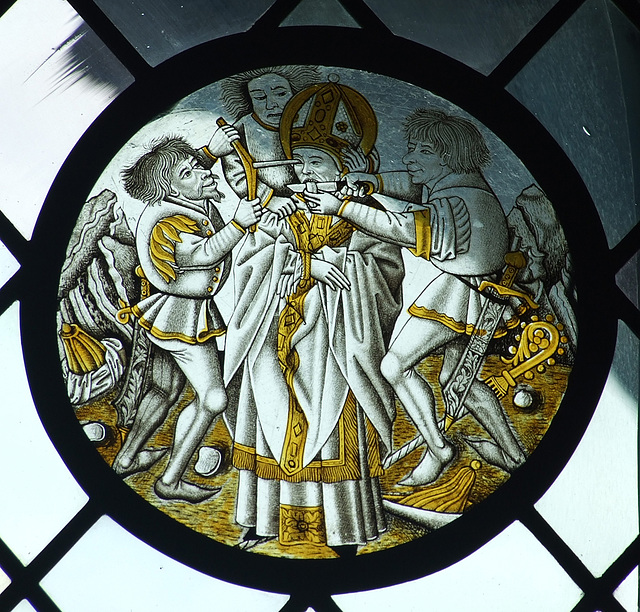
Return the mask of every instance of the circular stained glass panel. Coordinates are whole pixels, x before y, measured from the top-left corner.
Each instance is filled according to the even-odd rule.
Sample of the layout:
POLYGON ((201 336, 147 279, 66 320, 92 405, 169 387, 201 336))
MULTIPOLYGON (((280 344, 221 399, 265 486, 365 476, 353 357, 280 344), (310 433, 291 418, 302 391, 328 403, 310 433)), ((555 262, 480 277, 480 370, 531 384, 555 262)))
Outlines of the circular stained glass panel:
POLYGON ((415 85, 369 72, 338 67, 286 65, 238 73, 194 91, 128 137, 89 192, 72 234, 59 282, 57 324, 59 351, 69 402, 87 438, 120 479, 153 507, 215 542, 270 557, 324 559, 367 555, 429 536, 479 506, 525 465, 548 430, 563 399, 578 344, 572 259, 552 201, 518 157, 491 130, 455 104, 415 85))

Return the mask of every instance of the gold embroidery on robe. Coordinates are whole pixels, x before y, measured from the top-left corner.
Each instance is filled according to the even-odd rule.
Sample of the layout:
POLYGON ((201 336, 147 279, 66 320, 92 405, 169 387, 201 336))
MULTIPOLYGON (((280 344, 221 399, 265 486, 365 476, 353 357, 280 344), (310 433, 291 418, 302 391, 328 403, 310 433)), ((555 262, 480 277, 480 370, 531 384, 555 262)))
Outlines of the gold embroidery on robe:
MULTIPOLYGON (((338 421, 339 452, 336 459, 314 460, 303 468, 303 460, 308 424, 295 392, 293 380, 300 363, 300 357, 291 344, 293 336, 303 322, 304 300, 315 282, 309 273, 311 255, 324 246, 336 247, 344 243, 352 235, 355 227, 343 219, 332 225, 332 216, 312 215, 310 221, 304 212, 297 211, 288 218, 296 240, 296 244, 305 264, 303 276, 295 292, 289 296, 279 318, 278 331, 278 356, 289 392, 289 410, 284 444, 280 462, 257 454, 256 449, 238 443, 234 443, 233 464, 236 468, 255 471, 259 478, 285 480, 291 482, 336 482, 360 478, 359 449, 356 400, 350 389, 338 421)), ((367 419, 366 443, 368 448, 370 476, 379 476, 382 472, 378 435, 367 419)))
MULTIPOLYGON (((332 459, 320 459, 312 461, 305 467, 293 473, 284 472, 280 464, 274 459, 257 454, 256 449, 234 442, 233 464, 236 468, 254 471, 259 478, 278 480, 283 480, 294 483, 303 482, 319 482, 332 483, 347 480, 356 480, 361 478, 356 401, 353 394, 350 390, 337 424, 338 448, 337 457, 332 459)), ((375 462, 375 453, 370 459, 370 467, 371 477, 377 474, 381 468, 379 460, 375 462)), ((369 436, 369 448, 374 444, 373 437, 369 436)))
POLYGON ((283 545, 308 544, 323 546, 326 542, 326 531, 323 507, 311 507, 294 506, 282 504, 280 508, 279 533, 279 543, 283 545))
POLYGON ((295 292, 289 296, 279 318, 278 331, 278 355, 289 393, 289 410, 284 444, 279 467, 288 477, 292 477, 303 469, 303 458, 308 426, 306 418, 297 398, 294 386, 294 377, 300 363, 300 358, 296 350, 292 346, 292 338, 303 322, 304 300, 316 281, 310 277, 311 255, 325 246, 336 247, 344 243, 351 235, 355 228, 343 219, 332 225, 333 216, 323 215, 312 215, 310 221, 304 212, 296 211, 287 219, 293 232, 298 249, 303 259, 303 276, 295 292))

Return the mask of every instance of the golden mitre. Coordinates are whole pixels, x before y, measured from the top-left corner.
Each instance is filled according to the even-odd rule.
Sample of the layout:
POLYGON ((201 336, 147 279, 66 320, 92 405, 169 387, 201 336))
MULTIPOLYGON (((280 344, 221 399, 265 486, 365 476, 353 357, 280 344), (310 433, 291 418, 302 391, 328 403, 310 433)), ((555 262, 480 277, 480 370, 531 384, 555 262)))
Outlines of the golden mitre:
POLYGON ((361 94, 352 88, 338 83, 330 78, 329 82, 314 85, 296 94, 286 105, 280 123, 280 135, 283 148, 287 158, 293 158, 293 150, 298 147, 314 147, 329 153, 341 163, 341 151, 346 148, 356 148, 360 146, 367 157, 372 152, 377 136, 377 119, 371 106, 361 94))

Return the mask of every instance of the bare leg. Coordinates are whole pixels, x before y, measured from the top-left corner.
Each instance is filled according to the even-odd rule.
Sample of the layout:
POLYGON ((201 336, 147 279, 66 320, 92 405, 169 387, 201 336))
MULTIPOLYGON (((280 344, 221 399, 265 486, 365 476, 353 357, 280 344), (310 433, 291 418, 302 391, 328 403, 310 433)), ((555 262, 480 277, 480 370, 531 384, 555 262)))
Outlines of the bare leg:
MULTIPOLYGON (((526 455, 520 443, 500 402, 493 391, 483 382, 476 379, 472 384, 469 393, 465 402, 465 406, 498 445, 505 456, 503 464, 514 469, 526 460, 526 455)), ((464 350, 466 338, 460 338, 447 345, 440 380, 442 387, 446 384, 450 376, 461 357, 464 350)))
POLYGON ((153 342, 169 351, 193 388, 196 396, 193 402, 183 410, 177 420, 173 444, 169 461, 164 473, 155 484, 156 493, 163 498, 189 501, 195 503, 208 499, 219 492, 219 488, 209 489, 181 480, 188 464, 216 417, 224 411, 227 402, 216 345, 214 341, 191 345, 178 341, 159 341, 153 337, 153 342))
POLYGON ((511 472, 526 461, 526 455, 499 401, 491 389, 483 382, 476 380, 473 384, 468 398, 465 404, 470 412, 484 428, 498 445, 504 457, 500 466, 511 472))
POLYGON ((166 449, 150 449, 142 450, 150 437, 164 422, 170 409, 178 400, 185 384, 185 377, 168 354, 155 348, 154 350, 151 375, 152 379, 151 387, 143 397, 140 403, 132 428, 114 461, 113 468, 119 475, 124 476, 147 470, 166 453, 166 449))
POLYGON ((437 322, 413 317, 407 322, 383 359, 381 365, 382 374, 387 379, 426 443, 427 449, 422 459, 410 475, 403 480, 400 484, 415 485, 424 485, 436 480, 455 455, 455 449, 445 437, 438 426, 435 407, 435 400, 431 387, 417 371, 415 366, 427 356, 456 337, 456 333, 437 322))

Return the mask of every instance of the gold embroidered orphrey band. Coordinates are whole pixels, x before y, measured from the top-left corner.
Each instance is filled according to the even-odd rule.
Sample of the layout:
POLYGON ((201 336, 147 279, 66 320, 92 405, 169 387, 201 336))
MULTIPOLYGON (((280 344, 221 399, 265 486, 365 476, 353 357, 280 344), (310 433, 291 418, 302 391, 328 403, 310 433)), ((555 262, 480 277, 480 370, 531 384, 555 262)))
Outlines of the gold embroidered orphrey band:
MULTIPOLYGON (((282 480, 294 483, 303 482, 317 482, 332 483, 347 480, 356 480, 361 478, 361 473, 358 448, 359 449, 356 400, 350 390, 337 425, 338 451, 336 458, 315 460, 294 473, 286 473, 276 459, 259 455, 254 448, 234 442, 233 457, 233 464, 235 468, 253 471, 259 478, 273 480, 282 480)), ((381 476, 383 472, 379 446, 379 436, 370 421, 366 418, 366 442, 368 450, 369 477, 381 476)))
POLYGON ((279 542, 284 545, 307 544, 322 546, 326 544, 326 531, 323 508, 319 506, 317 507, 304 507, 281 504, 280 509, 279 532, 279 542))
MULTIPOLYGON (((280 461, 257 454, 256 449, 239 444, 234 445, 233 464, 236 468, 255 471, 258 477, 296 482, 311 481, 328 483, 360 478, 357 409, 355 397, 350 389, 338 421, 339 452, 337 458, 314 460, 305 467, 303 460, 308 424, 295 392, 293 381, 301 359, 292 344, 292 337, 303 323, 304 300, 316 281, 310 276, 310 260, 312 254, 324 246, 336 247, 345 242, 356 229, 343 219, 331 226, 332 216, 312 215, 311 222, 303 212, 298 211, 287 218, 295 237, 297 246, 303 260, 303 276, 295 292, 289 296, 279 318, 278 331, 278 356, 289 393, 289 409, 284 444, 280 461)), ((370 477, 382 475, 378 435, 371 423, 366 419, 366 434, 368 450, 370 477)))

